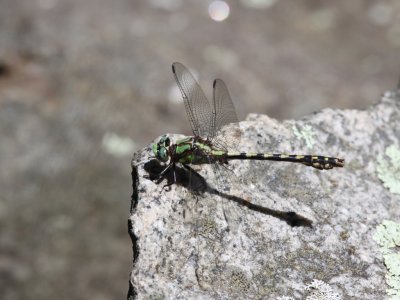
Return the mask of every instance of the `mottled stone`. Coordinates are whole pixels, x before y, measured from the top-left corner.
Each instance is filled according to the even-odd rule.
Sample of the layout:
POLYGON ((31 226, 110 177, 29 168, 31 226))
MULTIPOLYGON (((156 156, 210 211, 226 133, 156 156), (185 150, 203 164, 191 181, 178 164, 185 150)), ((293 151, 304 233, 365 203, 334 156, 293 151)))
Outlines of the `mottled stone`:
POLYGON ((325 299, 384 299, 387 287, 385 280, 386 270, 378 244, 373 238, 377 227, 385 219, 400 221, 400 194, 393 193, 395 178, 389 179, 390 183, 384 182, 400 166, 388 166, 389 174, 383 175, 389 162, 399 163, 389 155, 387 149, 398 149, 400 145, 400 99, 396 92, 387 92, 377 104, 366 110, 338 110, 326 109, 298 120, 288 120, 281 122, 264 115, 249 115, 246 121, 240 122, 241 137, 239 145, 240 151, 327 155, 346 159, 345 167, 321 171, 299 164, 263 161, 234 161, 229 163, 229 169, 219 168, 216 173, 209 165, 194 168, 198 173, 189 175, 185 168, 177 168, 177 183, 164 190, 165 181, 157 184, 152 177, 163 168, 151 159, 150 146, 136 153, 132 162, 133 174, 133 193, 129 229, 133 241, 134 263, 130 281, 130 296, 140 299, 276 299, 304 299, 313 295, 327 295, 325 299))

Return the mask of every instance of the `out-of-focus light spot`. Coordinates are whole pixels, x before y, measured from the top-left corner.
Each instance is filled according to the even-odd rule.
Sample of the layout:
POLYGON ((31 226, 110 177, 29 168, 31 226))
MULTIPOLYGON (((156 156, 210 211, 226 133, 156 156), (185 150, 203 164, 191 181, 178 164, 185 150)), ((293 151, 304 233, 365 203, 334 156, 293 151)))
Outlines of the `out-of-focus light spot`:
POLYGON ((388 5, 384 3, 380 2, 378 3, 374 3, 370 8, 368 12, 368 15, 371 21, 376 25, 380 26, 384 26, 389 24, 392 18, 393 12, 392 8, 388 5))
POLYGON ((209 6, 208 10, 210 18, 212 19, 219 22, 223 21, 228 17, 230 12, 230 8, 228 4, 226 2, 222 1, 213 1, 209 6))
POLYGON ((241 0, 242 4, 248 7, 256 9, 265 9, 270 7, 274 5, 277 1, 278 0, 241 0))
POLYGON ((133 155, 132 154, 135 149, 135 144, 131 138, 127 137, 123 137, 118 135, 114 133, 107 133, 103 136, 102 143, 102 147, 105 151, 106 152, 112 155, 117 157, 121 157, 129 155, 133 155))

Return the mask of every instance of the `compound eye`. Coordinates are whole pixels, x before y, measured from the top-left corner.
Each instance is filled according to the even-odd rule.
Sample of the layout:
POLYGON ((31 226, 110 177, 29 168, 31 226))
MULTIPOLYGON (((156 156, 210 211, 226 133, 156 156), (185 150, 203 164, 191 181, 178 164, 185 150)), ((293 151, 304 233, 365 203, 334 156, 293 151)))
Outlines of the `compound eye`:
POLYGON ((168 147, 170 146, 170 140, 167 136, 165 139, 165 146, 168 147))
POLYGON ((162 162, 166 162, 168 159, 168 154, 166 148, 162 147, 158 152, 158 156, 159 158, 162 162))
POLYGON ((164 144, 166 139, 167 139, 169 138, 165 135, 163 135, 160 139, 159 143, 162 144, 164 144))

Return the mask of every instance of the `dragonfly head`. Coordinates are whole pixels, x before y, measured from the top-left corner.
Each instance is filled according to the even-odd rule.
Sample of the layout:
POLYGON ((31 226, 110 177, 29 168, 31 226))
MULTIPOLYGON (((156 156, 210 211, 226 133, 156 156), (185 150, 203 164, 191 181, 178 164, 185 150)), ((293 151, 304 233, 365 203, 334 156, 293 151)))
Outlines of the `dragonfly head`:
POLYGON ((161 137, 161 139, 156 143, 152 144, 152 150, 157 159, 161 161, 162 162, 167 162, 169 158, 169 147, 171 143, 170 138, 167 136, 165 135, 161 137))

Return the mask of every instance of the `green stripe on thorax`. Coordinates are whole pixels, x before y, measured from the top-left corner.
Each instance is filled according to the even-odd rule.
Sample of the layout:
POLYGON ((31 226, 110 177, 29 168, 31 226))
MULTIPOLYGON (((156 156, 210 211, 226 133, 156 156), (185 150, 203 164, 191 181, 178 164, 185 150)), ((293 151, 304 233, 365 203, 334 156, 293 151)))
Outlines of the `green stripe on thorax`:
POLYGON ((196 141, 195 141, 193 137, 187 137, 177 141, 176 144, 175 154, 179 156, 179 162, 185 164, 202 164, 209 163, 208 156, 214 157, 218 157, 225 156, 226 152, 221 150, 210 147, 210 145, 196 141))

